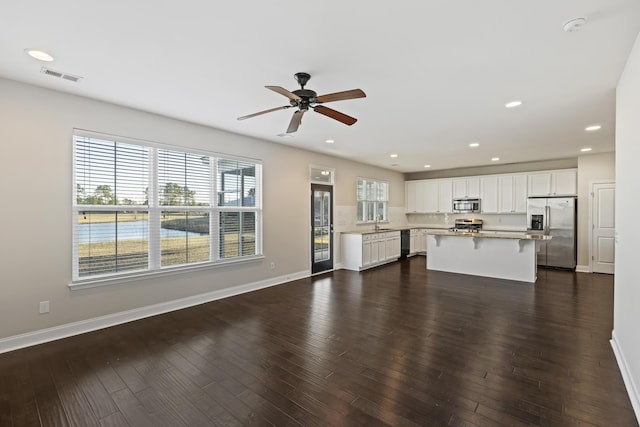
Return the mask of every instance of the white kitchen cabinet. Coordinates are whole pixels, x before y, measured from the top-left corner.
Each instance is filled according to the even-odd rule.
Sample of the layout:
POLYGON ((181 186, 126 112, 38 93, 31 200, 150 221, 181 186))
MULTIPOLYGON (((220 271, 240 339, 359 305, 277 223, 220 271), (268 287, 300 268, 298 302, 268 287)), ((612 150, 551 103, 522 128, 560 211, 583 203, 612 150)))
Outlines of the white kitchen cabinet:
POLYGON ((425 213, 451 213, 452 209, 453 191, 451 179, 437 179, 435 180, 428 180, 424 181, 425 185, 425 204, 424 202, 425 213))
POLYGON ((425 212, 430 213, 434 213, 438 212, 438 203, 439 199, 438 186, 438 182, 435 180, 428 180, 424 182, 425 186, 425 200, 424 204, 425 212))
POLYGON ((481 196, 481 213, 498 213, 498 176, 488 176, 480 178, 481 196))
POLYGON ((425 180, 419 180, 415 181, 407 181, 405 185, 406 213, 422 213, 427 212, 425 204, 426 192, 427 192, 425 180))
POLYGON ((418 253, 419 241, 418 243, 419 238, 419 234, 420 230, 418 229, 411 229, 409 233, 410 237, 410 241, 409 254, 410 256, 414 255, 418 253))
POLYGON ((419 231, 417 243, 417 252, 421 254, 425 254, 426 256, 427 246, 427 234, 428 230, 424 229, 419 230, 419 231))
POLYGON ((453 210, 453 197, 452 180, 448 179, 446 180, 438 180, 438 213, 451 213, 453 210))
POLYGON ((341 234, 341 244, 342 264, 344 269, 359 271, 368 268, 397 260, 401 254, 401 242, 400 231, 389 231, 385 232, 360 234, 362 233, 345 233, 341 234))
POLYGON ((528 174, 528 197, 563 196, 573 196, 577 195, 577 170, 572 169, 567 170, 549 171, 528 174))
POLYGON ((385 233, 382 239, 385 243, 385 261, 394 261, 398 259, 401 255, 401 237, 400 232, 389 232, 385 233))
POLYGON ((498 175, 498 213, 526 213, 527 185, 527 176, 523 174, 518 174, 514 175, 498 175))
POLYGON ((452 213, 453 188, 451 179, 436 179, 434 180, 427 180, 407 181, 405 184, 406 213, 452 213))
POLYGON ((424 254, 426 253, 426 230, 422 229, 411 229, 410 232, 410 251, 409 255, 424 254))
POLYGON ((464 178, 456 178, 452 180, 453 192, 452 196, 454 199, 459 198, 480 198, 480 178, 476 177, 466 177, 464 178))
POLYGON ((568 196, 577 195, 577 170, 567 170, 565 171, 560 171, 552 173, 552 189, 553 195, 562 196, 568 196))

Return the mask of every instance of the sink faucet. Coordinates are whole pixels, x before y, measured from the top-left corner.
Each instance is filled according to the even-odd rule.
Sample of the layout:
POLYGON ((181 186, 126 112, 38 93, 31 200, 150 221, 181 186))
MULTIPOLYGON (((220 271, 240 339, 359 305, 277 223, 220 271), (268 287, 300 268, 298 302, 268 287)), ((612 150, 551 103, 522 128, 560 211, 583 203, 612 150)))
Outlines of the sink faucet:
POLYGON ((375 218, 374 227, 374 231, 378 232, 380 229, 379 222, 378 222, 380 219, 380 215, 376 215, 375 218))

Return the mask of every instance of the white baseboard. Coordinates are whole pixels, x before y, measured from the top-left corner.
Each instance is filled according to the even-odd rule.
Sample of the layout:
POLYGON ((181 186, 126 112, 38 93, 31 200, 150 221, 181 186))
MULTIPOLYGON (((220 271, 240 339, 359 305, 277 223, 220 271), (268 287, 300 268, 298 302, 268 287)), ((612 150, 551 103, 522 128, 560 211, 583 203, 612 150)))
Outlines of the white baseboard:
POLYGON ((11 351, 68 337, 105 328, 152 316, 177 310, 265 288, 304 278, 310 277, 310 271, 299 272, 224 289, 130 310, 57 326, 0 339, 0 354, 11 351))
POLYGON ((638 386, 634 381, 627 364, 624 354, 618 344, 614 330, 612 333, 612 338, 610 342, 614 352, 620 370, 623 378, 624 383, 637 419, 640 423, 640 394, 638 386))
POLYGON ((589 266, 577 265, 575 269, 576 272, 587 273, 592 273, 591 267, 589 266))

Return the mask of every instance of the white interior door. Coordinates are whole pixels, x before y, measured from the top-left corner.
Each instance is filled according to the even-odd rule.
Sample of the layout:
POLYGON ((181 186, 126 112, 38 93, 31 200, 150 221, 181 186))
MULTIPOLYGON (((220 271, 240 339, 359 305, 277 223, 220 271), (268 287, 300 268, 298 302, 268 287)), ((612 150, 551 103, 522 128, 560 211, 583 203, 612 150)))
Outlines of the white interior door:
POLYGON ((601 183, 593 185, 592 192, 593 196, 592 215, 593 222, 592 227, 592 271, 595 273, 605 273, 614 274, 615 257, 615 183, 601 183))

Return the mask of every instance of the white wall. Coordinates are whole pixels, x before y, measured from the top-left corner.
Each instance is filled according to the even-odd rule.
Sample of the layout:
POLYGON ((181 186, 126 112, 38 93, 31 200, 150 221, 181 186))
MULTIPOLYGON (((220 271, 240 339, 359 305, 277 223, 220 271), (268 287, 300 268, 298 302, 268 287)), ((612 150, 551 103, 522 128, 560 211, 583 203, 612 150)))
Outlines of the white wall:
POLYGON ((361 176, 389 181, 391 209, 401 209, 404 204, 404 180, 400 173, 281 145, 262 141, 110 104, 0 79, 0 177, 3 204, 0 213, 1 235, 0 256, 0 339, 93 318, 242 285, 309 272, 310 250, 309 223, 310 219, 309 164, 336 168, 335 205, 354 207, 356 177, 361 176), (249 263, 83 290, 70 290, 71 268, 72 128, 79 128, 140 139, 261 159, 263 164, 264 206, 264 260, 249 263), (50 300, 51 313, 38 315, 38 303, 45 300, 50 300), (270 262, 275 262, 276 269, 269 269, 270 262))
POLYGON ((640 253, 639 249, 640 231, 638 224, 638 213, 640 209, 639 187, 640 181, 640 35, 631 53, 617 88, 616 113, 616 222, 617 236, 615 248, 616 252, 613 345, 636 415, 640 420, 640 280, 639 269, 640 253))
POLYGON ((598 182, 611 182, 615 181, 615 152, 580 156, 578 159, 578 207, 577 220, 579 225, 577 231, 577 269, 580 271, 590 272, 590 230, 591 226, 590 215, 590 207, 592 184, 598 182))

